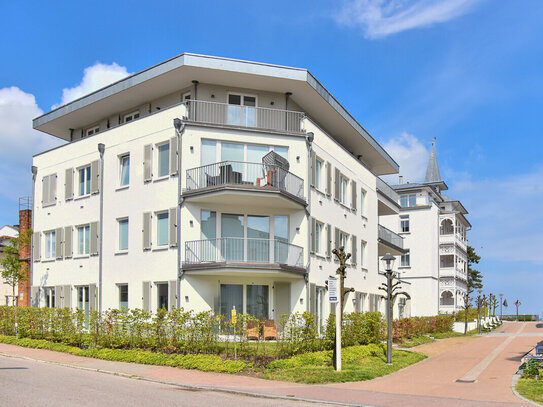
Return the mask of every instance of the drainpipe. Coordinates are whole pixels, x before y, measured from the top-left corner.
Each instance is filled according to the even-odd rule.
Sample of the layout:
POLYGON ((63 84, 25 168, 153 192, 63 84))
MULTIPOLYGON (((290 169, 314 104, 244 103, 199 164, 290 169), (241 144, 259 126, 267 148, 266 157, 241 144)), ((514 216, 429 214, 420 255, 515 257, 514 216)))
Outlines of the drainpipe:
MULTIPOLYGON (((31 226, 32 232, 31 239, 29 268, 30 274, 29 281, 30 279, 30 284, 31 288, 33 284, 33 265, 34 261, 33 261, 34 229, 34 222, 35 212, 34 208, 35 196, 35 182, 37 178, 37 172, 38 168, 35 166, 31 166, 32 176, 32 199, 31 222, 31 226)), ((40 304, 40 293, 41 287, 38 287, 38 302, 36 305, 38 308, 40 304)), ((31 307, 33 305, 30 303, 31 307)), ((32 301, 32 298, 29 299, 32 301)))
POLYGON ((197 95, 199 81, 195 80, 192 80, 192 82, 194 86, 194 94, 193 101, 194 99, 193 117, 190 117, 192 121, 197 119, 197 108, 198 102, 197 104, 198 97, 198 93, 197 95))
MULTIPOLYGON (((307 180, 307 189, 308 193, 307 196, 306 219, 308 227, 307 241, 308 255, 308 259, 306 267, 307 272, 305 276, 306 288, 306 311, 309 312, 310 308, 310 292, 309 275, 311 260, 311 255, 310 251, 311 245, 311 223, 310 219, 311 203, 311 189, 312 163, 311 159, 312 151, 312 143, 314 139, 314 133, 308 132, 306 135, 306 143, 308 151, 307 180)), ((288 97, 289 93, 287 93, 287 103, 288 101, 288 97)))
POLYGON ((184 132, 186 124, 180 118, 175 118, 173 122, 176 132, 177 137, 178 159, 178 190, 177 195, 178 199, 177 212, 177 271, 177 297, 176 306, 179 310, 181 307, 181 279, 182 275, 181 264, 181 208, 183 201, 181 197, 182 187, 181 169, 182 161, 182 135, 184 132))
POLYGON ((104 203, 103 205, 104 197, 104 162, 105 144, 99 142, 98 146, 98 150, 100 154, 100 199, 99 230, 99 285, 98 292, 99 298, 99 302, 98 306, 100 315, 102 312, 102 297, 103 299, 102 290, 103 262, 103 211, 104 203))

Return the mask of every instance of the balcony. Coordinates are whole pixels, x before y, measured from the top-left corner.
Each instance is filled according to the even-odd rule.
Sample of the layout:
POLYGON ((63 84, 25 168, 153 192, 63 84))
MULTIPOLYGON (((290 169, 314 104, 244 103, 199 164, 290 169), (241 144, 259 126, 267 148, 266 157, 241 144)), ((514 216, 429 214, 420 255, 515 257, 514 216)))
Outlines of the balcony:
POLYGON ((378 242, 379 244, 378 255, 381 256, 385 255, 386 253, 390 253, 394 255, 403 255, 406 251, 403 247, 403 238, 396 233, 381 225, 378 225, 378 242))
POLYGON ((186 108, 187 119, 191 121, 210 124, 249 128, 256 128, 264 130, 292 133, 303 133, 303 120, 306 115, 302 112, 249 106, 245 106, 197 100, 190 100, 183 103, 186 108))
POLYGON ((304 193, 304 180, 279 166, 260 163, 253 163, 234 161, 225 161, 186 170, 186 188, 182 196, 192 198, 196 202, 220 204, 231 204, 236 205, 246 203, 246 194, 252 194, 252 204, 262 207, 271 207, 294 208, 299 209, 300 205, 306 205, 304 193))
POLYGON ((220 268, 224 267, 277 269, 305 273, 303 248, 281 240, 273 239, 239 238, 226 237, 213 239, 191 241, 185 242, 185 259, 183 263, 183 269, 220 268))
POLYGON ((378 177, 376 179, 376 186, 378 194, 378 215, 381 216, 389 215, 398 214, 400 209, 399 202, 399 195, 384 181, 378 177))
POLYGON ((459 235, 455 233, 446 233, 441 230, 439 240, 440 238, 440 244, 453 244, 460 248, 465 252, 467 251, 467 244, 460 235, 459 235))

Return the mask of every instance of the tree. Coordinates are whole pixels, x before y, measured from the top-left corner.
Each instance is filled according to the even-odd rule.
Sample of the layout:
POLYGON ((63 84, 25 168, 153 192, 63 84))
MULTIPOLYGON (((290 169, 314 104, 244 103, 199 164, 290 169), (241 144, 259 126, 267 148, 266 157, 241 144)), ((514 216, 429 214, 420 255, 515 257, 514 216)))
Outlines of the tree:
POLYGON ((466 292, 464 295, 464 306, 463 306, 465 314, 464 316, 465 322, 464 334, 467 334, 468 326, 468 315, 471 299, 470 297, 474 290, 482 288, 483 284, 482 283, 483 277, 481 273, 477 270, 472 268, 473 264, 478 264, 481 258, 476 253, 473 247, 469 246, 467 248, 468 259, 467 276, 467 287, 466 292))
POLYGON ((514 303, 514 304, 516 307, 516 320, 518 323, 519 319, 519 307, 521 304, 521 302, 517 299, 514 303))
POLYGON ((32 230, 28 229, 17 237, 10 239, 9 244, 4 249, 4 256, 0 260, 0 264, 3 269, 1 274, 6 283, 12 287, 12 304, 13 306, 17 305, 17 297, 15 294, 15 290, 20 282, 28 280, 27 271, 23 266, 26 263, 20 254, 24 248, 26 248, 30 245, 32 233, 32 230))

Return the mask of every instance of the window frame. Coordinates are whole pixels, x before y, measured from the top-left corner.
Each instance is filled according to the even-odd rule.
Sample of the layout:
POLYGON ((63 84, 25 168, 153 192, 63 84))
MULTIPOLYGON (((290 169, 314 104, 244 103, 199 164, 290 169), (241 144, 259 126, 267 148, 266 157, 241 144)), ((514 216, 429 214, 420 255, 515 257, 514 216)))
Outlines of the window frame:
POLYGON ((77 181, 78 179, 77 188, 77 197, 85 197, 91 195, 91 176, 92 178, 91 169, 91 164, 87 164, 76 168, 77 172, 77 181), (83 170, 85 175, 82 184, 81 175, 83 170), (83 193, 81 193, 81 186, 83 183, 83 193))
POLYGON ((324 162, 320 157, 316 156, 315 159, 315 188, 320 191, 323 192, 322 183, 323 185, 323 172, 325 163, 324 162))
POLYGON ((367 241, 363 240, 361 240, 360 252, 361 258, 361 268, 365 270, 367 270, 367 241))
POLYGON ((90 256, 90 223, 85 224, 81 224, 76 226, 77 236, 77 256, 82 257, 90 256), (80 229, 83 229, 83 252, 81 252, 80 239, 80 229), (87 231, 88 228, 88 233, 87 231))
POLYGON ((319 221, 315 221, 315 253, 318 255, 324 255, 324 250, 323 250, 325 245, 322 244, 324 232, 324 223, 323 223, 319 221))
POLYGON ((158 143, 155 144, 156 156, 156 172, 157 176, 155 180, 159 180, 167 178, 170 176, 171 165, 170 158, 170 144, 169 140, 158 143), (160 176, 161 160, 161 153, 160 149, 166 146, 168 151, 167 154, 167 163, 168 161, 166 173, 160 176))
POLYGON ((96 134, 100 132, 100 126, 94 126, 85 130, 85 135, 82 137, 89 137, 96 134))
POLYGON ((409 268, 411 267, 410 260, 410 250, 408 249, 406 253, 400 256, 400 268, 409 268))
POLYGON ((117 237, 117 252, 120 253, 128 252, 129 248, 129 229, 130 225, 129 218, 128 216, 126 217, 122 217, 117 219, 117 226, 118 230, 117 237), (126 232, 126 248, 122 248, 121 245, 122 240, 121 235, 121 223, 124 223, 122 222, 126 222, 127 227, 126 232))
POLYGON ((129 298, 129 294, 128 283, 119 283, 121 284, 117 284, 118 292, 118 299, 119 305, 119 309, 120 311, 123 307, 121 304, 121 303, 126 302, 127 305, 126 305, 125 309, 128 309, 129 298), (123 288, 126 287, 126 301, 122 301, 122 288, 123 288))
POLYGON ((167 210, 160 210, 162 211, 157 211, 154 213, 155 221, 155 226, 154 228, 156 233, 155 234, 156 237, 155 242, 155 248, 156 250, 165 249, 169 247, 169 211, 167 210), (159 217, 162 215, 166 215, 166 243, 164 244, 159 244, 159 217))
POLYGON ((413 194, 404 194, 400 195, 400 207, 405 208, 416 207, 417 205, 417 201, 416 203, 417 198, 417 194, 415 193, 413 194), (406 201, 406 205, 403 204, 403 200, 405 199, 406 201), (411 202, 412 197, 414 200, 412 205, 411 202))
POLYGON ((119 164, 119 187, 121 188, 125 188, 129 187, 130 183, 130 153, 128 152, 126 153, 121 154, 118 156, 119 164), (125 184, 123 184, 123 163, 125 158, 128 158, 128 174, 127 172, 128 178, 128 182, 125 184))
POLYGON ((138 110, 124 115, 123 118, 123 123, 128 123, 136 120, 140 118, 140 111, 138 110))
POLYGON ((363 188, 361 188, 360 191, 360 198, 361 208, 360 212, 362 217, 367 218, 367 191, 363 188))
POLYGON ((400 218, 400 234, 405 233, 410 233, 410 219, 409 215, 401 215, 400 218), (407 226, 406 230, 404 230, 405 228, 405 223, 407 226))
POLYGON ((44 236, 44 259, 47 260, 54 260, 56 257, 56 230, 51 230, 43 232, 44 236))
POLYGON ((343 205, 348 205, 349 185, 349 178, 348 178, 342 173, 340 173, 339 181, 340 185, 339 192, 339 202, 343 205))

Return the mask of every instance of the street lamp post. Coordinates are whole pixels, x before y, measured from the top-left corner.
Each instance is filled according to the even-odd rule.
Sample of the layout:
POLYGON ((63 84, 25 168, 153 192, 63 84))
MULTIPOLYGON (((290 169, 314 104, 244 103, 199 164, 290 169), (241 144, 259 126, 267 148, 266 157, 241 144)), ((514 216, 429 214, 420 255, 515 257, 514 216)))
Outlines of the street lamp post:
POLYGON ((385 275, 387 279, 387 333, 387 364, 391 365, 392 361, 392 319, 391 310, 392 288, 393 272, 392 271, 395 259, 396 258, 389 253, 386 253, 386 255, 382 257, 383 268, 385 269, 385 275))

